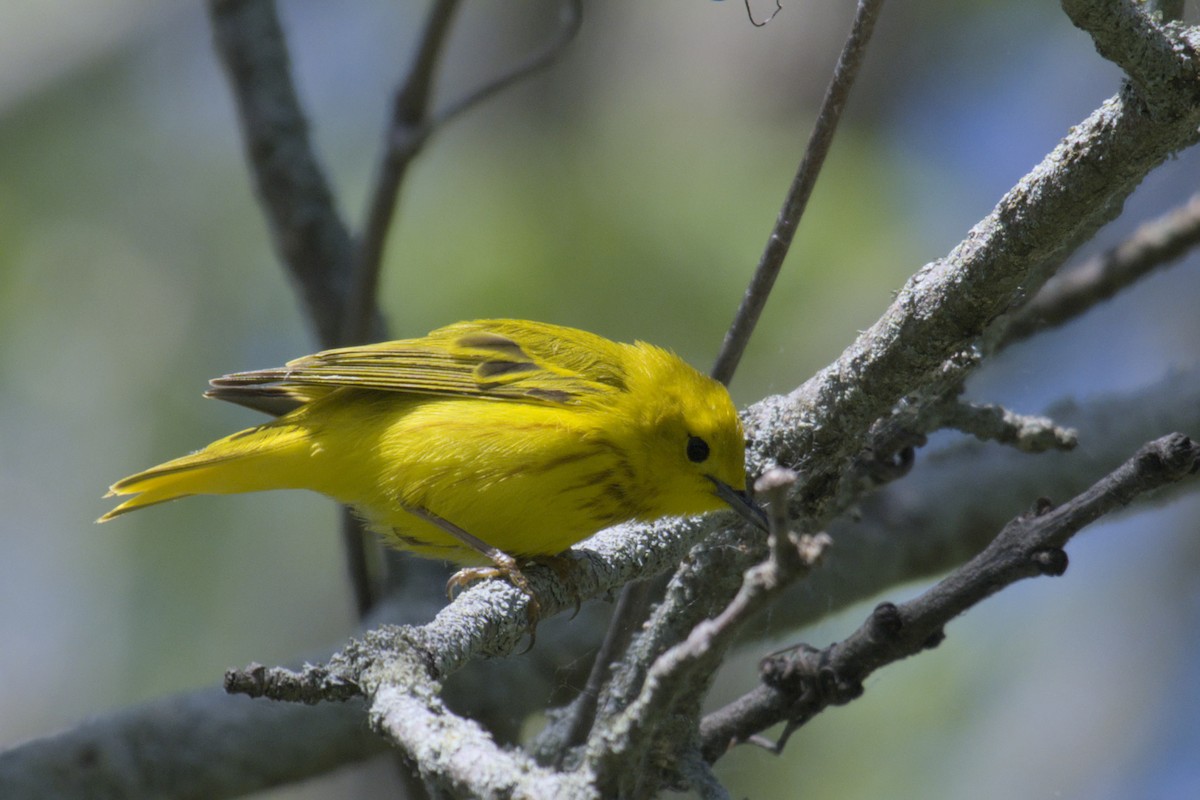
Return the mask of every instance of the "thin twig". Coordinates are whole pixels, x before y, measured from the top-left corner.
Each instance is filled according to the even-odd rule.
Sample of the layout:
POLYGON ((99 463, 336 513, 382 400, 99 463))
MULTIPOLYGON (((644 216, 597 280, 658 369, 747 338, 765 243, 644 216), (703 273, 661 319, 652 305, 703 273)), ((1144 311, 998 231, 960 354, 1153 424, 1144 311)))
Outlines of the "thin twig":
POLYGON ((849 36, 840 55, 803 157, 754 274, 735 317, 726 335, 720 352, 711 373, 716 380, 728 384, 733 376, 777 278, 824 161, 829 151, 837 125, 862 62, 876 21, 882 8, 883 0, 860 0, 849 36))
POLYGON ((530 76, 554 64, 577 34, 582 23, 582 0, 562 0, 559 28, 551 39, 542 48, 497 77, 455 102, 448 105, 434 117, 424 135, 446 124, 464 112, 530 76))
POLYGON ((359 344, 369 336, 369 312, 375 305, 384 249, 395 211, 401 185, 409 165, 419 149, 413 142, 414 132, 423 128, 427 116, 437 64, 460 0, 436 0, 431 8, 406 77, 394 96, 391 114, 384 137, 384 147, 367 207, 368 211, 362 234, 358 237, 341 338, 343 344, 359 344))
POLYGON ((1049 417, 1017 414, 1001 406, 990 404, 980 404, 952 401, 939 406, 933 415, 941 425, 970 434, 983 441, 993 441, 1014 446, 1019 450, 1029 453, 1044 452, 1051 449, 1069 450, 1077 446, 1078 438, 1075 430, 1057 425, 1049 417))
POLYGON ((625 607, 629 602, 644 603, 649 602, 642 596, 649 592, 654 592, 659 585, 657 577, 628 583, 623 587, 600 649, 594 657, 585 686, 576 699, 566 710, 563 719, 553 726, 548 726, 538 738, 536 749, 548 752, 550 761, 561 768, 569 750, 583 743, 589 734, 604 683, 608 678, 612 666, 628 646, 635 631, 629 626, 620 627, 614 622, 628 617, 625 607))
POLYGON ((941 642, 946 623, 1017 580, 1042 575, 1062 575, 1068 564, 1063 547, 1081 528, 1153 491, 1195 474, 1200 466, 1200 445, 1181 434, 1171 434, 1143 446, 1133 457, 1072 500, 1057 509, 1041 500, 1033 512, 1010 521, 981 553, 913 601, 901 605, 881 604, 861 627, 847 639, 823 649, 800 646, 763 660, 763 684, 738 700, 707 716, 701 723, 704 757, 712 763, 737 743, 783 720, 789 723, 785 736, 828 706, 846 703, 863 693, 863 680, 877 669, 941 642))
POLYGON ((774 19, 782 9, 782 5, 779 0, 775 0, 775 7, 765 19, 761 20, 756 20, 750 5, 750 0, 745 0, 745 9, 749 20, 754 27, 764 27, 774 19))

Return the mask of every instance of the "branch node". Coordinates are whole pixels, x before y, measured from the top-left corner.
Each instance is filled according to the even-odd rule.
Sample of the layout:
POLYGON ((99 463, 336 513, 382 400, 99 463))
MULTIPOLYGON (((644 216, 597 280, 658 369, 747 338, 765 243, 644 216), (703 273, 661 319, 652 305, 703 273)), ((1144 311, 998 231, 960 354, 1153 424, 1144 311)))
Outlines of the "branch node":
POLYGON ((872 613, 869 621, 872 633, 879 637, 894 638, 898 635, 904 626, 904 622, 897 606, 891 602, 883 602, 876 606, 872 613))
POLYGON ((1038 498, 1035 502, 1031 512, 1032 517, 1041 517, 1053 510, 1055 506, 1053 502, 1048 498, 1043 496, 1038 498))
POLYGON ((1049 547, 1035 550, 1030 557, 1032 561, 1042 575, 1053 577, 1057 577, 1064 574, 1069 564, 1069 559, 1066 551, 1060 548, 1049 547))
POLYGON ((1200 447, 1187 436, 1181 433, 1176 433, 1144 446, 1138 457, 1139 469, 1149 475, 1156 476, 1160 475, 1170 480, 1176 480, 1188 474, 1196 473, 1200 466, 1200 447))
POLYGON ((839 674, 833 667, 826 666, 819 671, 818 685, 823 697, 828 698, 830 705, 845 705, 861 696, 865 690, 861 680, 851 679, 839 674))
POLYGON ((946 636, 944 629, 940 628, 927 636, 920 646, 920 650, 928 650, 935 649, 945 640, 946 636))

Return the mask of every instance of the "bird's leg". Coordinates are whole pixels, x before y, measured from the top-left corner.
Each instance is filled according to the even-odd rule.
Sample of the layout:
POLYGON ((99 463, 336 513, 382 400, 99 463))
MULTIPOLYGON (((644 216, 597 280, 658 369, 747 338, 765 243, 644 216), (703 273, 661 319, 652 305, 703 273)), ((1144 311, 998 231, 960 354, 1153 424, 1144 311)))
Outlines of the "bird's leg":
POLYGON ((458 570, 447 582, 447 595, 452 600, 455 593, 476 581, 496 577, 503 577, 530 599, 527 609, 530 625, 531 641, 540 613, 540 604, 526 577, 521 571, 515 558, 499 549, 492 546, 441 516, 424 508, 404 506, 405 511, 433 524, 466 546, 478 552, 493 563, 492 567, 468 567, 458 570))

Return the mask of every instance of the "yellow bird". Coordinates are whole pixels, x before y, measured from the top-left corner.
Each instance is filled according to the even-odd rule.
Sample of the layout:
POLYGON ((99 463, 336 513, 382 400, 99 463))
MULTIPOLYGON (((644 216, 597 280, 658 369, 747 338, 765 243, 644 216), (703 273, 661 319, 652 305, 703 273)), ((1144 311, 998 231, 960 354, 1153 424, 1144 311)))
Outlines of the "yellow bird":
POLYGON ((99 519, 100 523, 139 508, 195 494, 227 494, 279 489, 310 489, 349 505, 393 547, 462 564, 492 562, 494 569, 459 572, 451 585, 500 572, 528 591, 516 561, 557 555, 600 529, 625 521, 694 514, 730 507, 764 528, 764 514, 747 498, 742 427, 726 388, 668 351, 645 343, 623 344, 576 329, 521 320, 483 320, 449 325, 420 338, 331 350, 295 360, 280 368, 232 374, 213 380, 207 395, 283 415, 216 441, 201 450, 116 482, 108 496, 131 496, 99 519))

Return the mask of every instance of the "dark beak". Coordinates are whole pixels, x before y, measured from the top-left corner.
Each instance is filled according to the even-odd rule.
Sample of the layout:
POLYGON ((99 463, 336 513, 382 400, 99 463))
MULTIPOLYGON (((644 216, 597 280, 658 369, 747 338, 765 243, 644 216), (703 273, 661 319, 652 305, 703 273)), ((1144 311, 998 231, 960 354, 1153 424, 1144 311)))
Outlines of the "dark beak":
POLYGON ((741 516, 754 525, 764 531, 769 531, 767 517, 763 509, 751 500, 746 492, 733 489, 727 484, 711 476, 706 476, 715 484, 715 494, 741 516))

